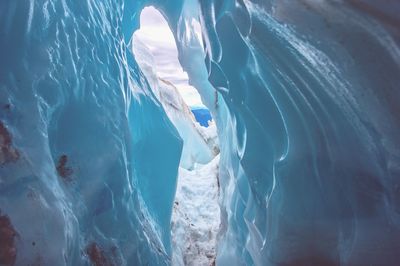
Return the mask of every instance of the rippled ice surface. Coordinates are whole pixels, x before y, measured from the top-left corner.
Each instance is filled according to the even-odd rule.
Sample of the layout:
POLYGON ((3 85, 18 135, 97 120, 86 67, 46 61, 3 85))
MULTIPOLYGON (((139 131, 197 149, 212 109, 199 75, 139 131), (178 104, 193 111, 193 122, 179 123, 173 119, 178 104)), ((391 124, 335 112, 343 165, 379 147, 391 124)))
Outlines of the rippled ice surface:
POLYGON ((377 2, 372 0, 344 1, 229 0, 221 1, 62 1, 48 0, 26 1, 2 0, 0 7, 0 264, 31 265, 167 265, 171 263, 170 223, 182 144, 182 140, 150 88, 127 44, 138 25, 140 10, 153 3, 165 16, 177 41, 180 63, 215 120, 220 138, 220 186, 221 232, 218 240, 216 264, 222 265, 398 265, 400 244, 399 216, 400 136, 399 102, 400 66, 398 1, 377 2), (203 42, 199 43, 192 20, 200 20, 203 42))

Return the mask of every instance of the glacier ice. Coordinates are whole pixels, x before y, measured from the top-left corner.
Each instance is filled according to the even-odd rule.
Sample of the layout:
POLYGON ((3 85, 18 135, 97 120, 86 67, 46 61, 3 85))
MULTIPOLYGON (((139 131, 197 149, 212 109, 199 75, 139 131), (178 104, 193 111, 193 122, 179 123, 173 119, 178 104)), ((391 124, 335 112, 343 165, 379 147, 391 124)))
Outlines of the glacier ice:
POLYGON ((382 2, 370 0, 219 0, 182 0, 174 1, 140 0, 67 1, 45 0, 28 1, 2 0, 0 7, 0 265, 171 265, 170 222, 183 141, 151 87, 151 82, 138 65, 130 45, 133 32, 138 28, 140 11, 146 6, 153 5, 165 16, 177 42, 180 62, 214 118, 219 136, 220 158, 219 168, 221 220, 216 265, 398 265, 400 244, 399 198, 400 156, 399 86, 400 82, 400 3, 395 0, 382 2), (202 27, 202 43, 193 29, 196 19, 202 27))
POLYGON ((182 152, 180 162, 180 166, 186 169, 193 169, 195 163, 205 164, 211 161, 215 155, 213 149, 212 143, 213 139, 208 138, 203 134, 204 130, 199 127, 189 107, 185 102, 178 89, 170 80, 160 76, 158 72, 162 70, 157 69, 156 61, 161 59, 154 57, 153 50, 161 50, 163 47, 152 47, 152 50, 145 42, 146 40, 139 34, 136 31, 132 43, 133 52, 136 60, 150 85, 150 88, 156 98, 160 103, 168 117, 176 128, 183 142, 182 152))
POLYGON ((177 169, 181 152, 181 141, 175 129, 153 97, 147 96, 149 89, 124 41, 123 12, 123 1, 84 2, 75 1, 1 1, 0 6, 0 53, 1 149, 0 190, 1 220, 9 221, 10 226, 2 222, 0 248, 9 250, 1 253, 0 264, 11 262, 16 265, 83 265, 92 263, 96 265, 125 265, 168 264, 170 249, 170 221, 173 198, 175 193, 177 169), (11 228, 16 231, 13 241, 5 240, 11 228), (157 162, 156 168, 151 162, 157 162))
POLYGON ((177 58, 177 53, 174 38, 161 14, 155 9, 150 7, 144 9, 141 14, 140 29, 135 32, 132 41, 132 47, 135 58, 146 78, 154 95, 177 130, 183 142, 176 192, 173 209, 171 223, 172 247, 171 264, 177 266, 207 266, 215 264, 216 256, 217 237, 220 225, 220 210, 218 202, 219 188, 218 173, 219 155, 219 148, 215 122, 195 118, 197 112, 209 112, 195 103, 199 101, 191 94, 184 72, 180 73, 181 66, 177 58), (207 123, 206 127, 200 123, 207 123), (186 103, 191 104, 190 108, 186 103))

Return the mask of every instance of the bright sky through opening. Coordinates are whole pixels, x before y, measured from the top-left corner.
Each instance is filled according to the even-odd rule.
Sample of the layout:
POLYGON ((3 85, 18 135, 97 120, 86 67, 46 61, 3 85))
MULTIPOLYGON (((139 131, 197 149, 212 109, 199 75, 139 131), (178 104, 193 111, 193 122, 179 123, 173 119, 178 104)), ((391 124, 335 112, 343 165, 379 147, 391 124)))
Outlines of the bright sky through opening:
MULTIPOLYGON (((166 21, 159 11, 152 7, 147 7, 143 9, 140 18, 140 29, 135 32, 135 38, 139 38, 151 51, 155 60, 155 66, 157 74, 159 77, 168 81, 175 85, 182 96, 187 105, 191 107, 205 107, 201 100, 200 96, 196 89, 188 84, 188 77, 187 73, 183 71, 182 67, 178 59, 178 53, 174 37, 166 21)), ((201 38, 200 26, 196 20, 193 24, 199 39, 201 38)))

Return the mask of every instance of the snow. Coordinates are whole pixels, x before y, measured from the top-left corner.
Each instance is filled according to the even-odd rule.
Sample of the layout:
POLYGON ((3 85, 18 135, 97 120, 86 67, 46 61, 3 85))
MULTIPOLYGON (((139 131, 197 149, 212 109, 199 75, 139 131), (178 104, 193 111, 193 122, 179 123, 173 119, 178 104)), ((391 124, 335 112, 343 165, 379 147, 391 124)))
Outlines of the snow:
POLYGON ((205 266, 214 265, 215 261, 216 253, 217 236, 220 224, 220 210, 218 202, 219 190, 218 174, 219 164, 219 154, 209 163, 205 165, 199 164, 191 171, 181 168, 179 170, 178 185, 174 205, 171 225, 172 235, 173 256, 172 265, 177 266, 186 265, 205 266))

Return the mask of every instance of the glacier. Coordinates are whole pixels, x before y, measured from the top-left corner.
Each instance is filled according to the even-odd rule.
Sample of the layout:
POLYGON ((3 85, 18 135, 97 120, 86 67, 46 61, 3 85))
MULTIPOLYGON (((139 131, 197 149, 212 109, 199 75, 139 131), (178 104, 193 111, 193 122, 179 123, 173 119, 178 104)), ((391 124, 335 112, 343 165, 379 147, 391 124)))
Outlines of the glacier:
MULTIPOLYGON (((183 0, 172 1, 138 0, 70 1, 66 0, 2 0, 0 4, 0 265, 172 265, 171 219, 181 158, 185 160, 185 136, 179 133, 179 115, 171 116, 166 103, 181 103, 172 86, 154 81, 139 62, 132 36, 139 27, 139 16, 144 7, 152 5, 163 14, 173 32, 182 66, 212 115, 219 138, 219 204, 221 222, 217 238, 216 265, 398 265, 400 245, 400 74, 400 3, 396 0, 379 1, 369 0, 183 0), (194 29, 194 21, 199 21, 202 32, 201 42, 194 29), (168 94, 157 94, 155 87, 163 89, 168 94)), ((184 121, 183 126, 199 133, 184 121)), ((209 151, 206 146, 189 146, 209 151)))
MULTIPOLYGON (((140 14, 140 28, 134 33, 132 41, 132 49, 136 60, 147 80, 153 93, 162 106, 166 114, 177 130, 183 142, 182 151, 177 179, 177 186, 171 220, 171 264, 175 266, 207 266, 215 264, 216 258, 217 238, 221 222, 220 218, 219 197, 220 188, 219 183, 219 144, 215 122, 210 115, 208 110, 203 107, 200 97, 193 87, 190 87, 188 77, 179 62, 177 49, 173 35, 161 13, 152 7, 146 7, 140 14), (206 117, 207 113, 210 120, 203 119, 198 115, 206 117)), ((201 39, 199 34, 198 39, 200 43, 201 39)))
POLYGON ((132 43, 132 49, 136 60, 147 80, 152 91, 170 120, 177 130, 179 135, 183 142, 182 151, 180 162, 180 166, 188 170, 193 169, 195 163, 205 164, 211 161, 216 154, 214 154, 214 139, 209 137, 203 128, 195 121, 195 117, 190 108, 185 102, 178 89, 173 83, 157 73, 162 70, 157 69, 156 60, 161 60, 153 55, 153 50, 157 49, 161 49, 161 47, 152 48, 145 44, 145 39, 136 31, 132 43))

